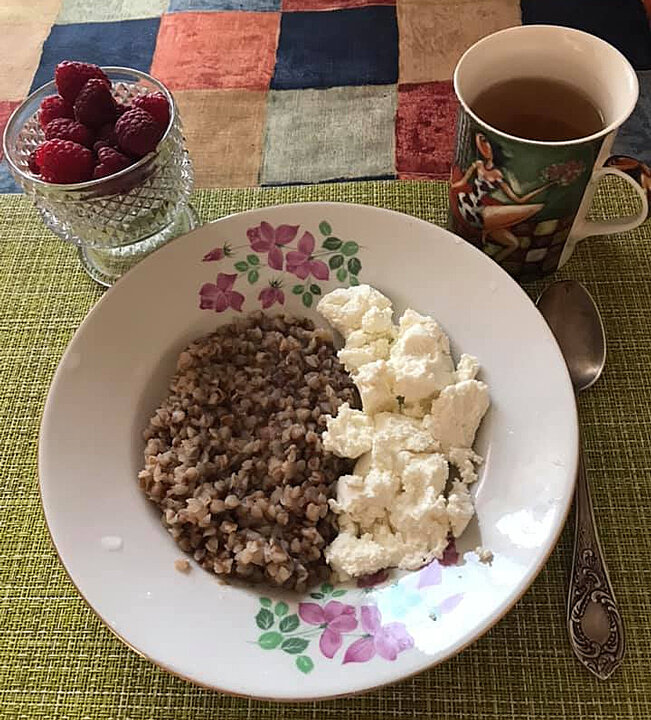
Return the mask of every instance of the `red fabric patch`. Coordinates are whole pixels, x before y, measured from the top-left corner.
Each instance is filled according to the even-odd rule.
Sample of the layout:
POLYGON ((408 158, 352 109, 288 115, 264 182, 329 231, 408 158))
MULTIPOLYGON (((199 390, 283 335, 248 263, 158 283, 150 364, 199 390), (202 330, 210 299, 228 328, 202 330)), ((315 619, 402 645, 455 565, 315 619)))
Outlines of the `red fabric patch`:
MULTIPOLYGON (((5 127, 12 113, 21 103, 20 101, 10 101, 2 100, 0 103, 0 138, 4 132, 5 127)), ((4 156, 1 141, 0 144, 0 160, 2 160, 4 156)))
POLYGON ((396 167, 399 177, 403 179, 448 179, 454 148, 454 136, 458 102, 454 94, 451 81, 439 81, 426 83, 404 84, 398 86, 398 105, 396 123, 396 167))

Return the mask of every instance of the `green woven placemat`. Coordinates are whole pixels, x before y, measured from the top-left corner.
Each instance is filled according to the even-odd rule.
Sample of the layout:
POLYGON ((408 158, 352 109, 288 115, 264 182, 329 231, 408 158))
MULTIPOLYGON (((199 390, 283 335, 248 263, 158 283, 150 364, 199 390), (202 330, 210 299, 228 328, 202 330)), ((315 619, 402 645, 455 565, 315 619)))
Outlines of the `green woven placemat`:
MULTIPOLYGON (((44 527, 37 488, 37 437, 42 408, 54 370, 75 329, 102 292, 81 271, 74 251, 46 231, 28 201, 16 195, 0 198, 0 713, 3 718, 63 720, 241 720, 289 718, 317 720, 344 717, 366 720, 432 718, 509 720, 514 719, 651 718, 651 545, 649 541, 649 509, 651 505, 651 465, 648 452, 651 433, 651 331, 651 225, 620 236, 587 240, 558 277, 574 277, 585 283, 601 307, 608 337, 609 357, 604 379, 579 402, 588 469, 591 477, 602 540, 629 633, 626 663, 608 682, 600 682, 584 671, 571 654, 565 632, 565 592, 572 551, 569 527, 534 586, 507 617, 469 649, 447 663, 400 684, 357 697, 303 705, 285 705, 246 700, 200 689, 164 673, 120 644, 83 603, 59 565, 44 527)), ((399 210, 443 224, 447 191, 443 183, 370 182, 267 189, 203 191, 193 201, 203 220, 262 205, 309 200, 334 200, 367 203, 399 210)), ((597 198, 597 215, 619 215, 625 203, 620 194, 604 192, 597 198)))

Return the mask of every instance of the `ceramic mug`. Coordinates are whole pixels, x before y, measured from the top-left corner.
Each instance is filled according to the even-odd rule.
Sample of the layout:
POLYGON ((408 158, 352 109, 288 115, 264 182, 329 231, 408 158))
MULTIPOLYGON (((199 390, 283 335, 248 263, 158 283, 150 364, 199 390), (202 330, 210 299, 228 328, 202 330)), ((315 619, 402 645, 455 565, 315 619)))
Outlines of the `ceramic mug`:
POLYGON ((454 88, 460 103, 457 127, 455 156, 451 172, 449 229, 484 250, 513 276, 528 280, 554 271, 569 260, 578 242, 586 237, 630 230, 644 222, 648 213, 647 193, 651 187, 643 165, 630 158, 609 156, 617 131, 636 106, 639 85, 634 70, 622 54, 603 40, 581 31, 555 26, 532 25, 509 28, 484 38, 465 52, 454 70, 454 88), (474 100, 484 88, 507 79, 544 77, 580 88, 604 114, 605 127, 595 134, 574 140, 557 142, 522 139, 500 131, 484 122, 471 109, 474 100), (639 196, 642 206, 635 216, 600 222, 586 220, 597 185, 604 175, 615 175, 628 182, 639 196), (639 169, 640 181, 635 181, 639 169))

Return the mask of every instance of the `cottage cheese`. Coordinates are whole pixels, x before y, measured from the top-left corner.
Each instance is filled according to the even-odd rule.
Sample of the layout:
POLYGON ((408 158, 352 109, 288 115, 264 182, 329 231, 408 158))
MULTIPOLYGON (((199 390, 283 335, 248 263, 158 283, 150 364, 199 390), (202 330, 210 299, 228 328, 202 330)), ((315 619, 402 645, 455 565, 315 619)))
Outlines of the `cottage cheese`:
POLYGON ((391 302, 375 289, 362 285, 327 294, 317 308, 347 340, 339 355, 358 388, 362 402, 361 412, 342 404, 336 417, 330 417, 323 438, 324 448, 344 457, 358 458, 353 474, 339 478, 336 498, 329 502, 339 517, 340 533, 326 550, 326 558, 341 578, 371 574, 389 566, 415 570, 443 553, 451 533, 455 538, 462 533, 475 512, 468 486, 477 479, 476 466, 483 460, 471 449, 477 429, 489 405, 488 387, 475 379, 480 366, 476 358, 463 354, 455 369, 447 336, 433 318, 406 309, 397 326, 393 324, 391 302), (451 465, 457 477, 451 476, 451 465))
POLYGON ((333 418, 329 418, 327 430, 322 434, 322 440, 325 450, 332 452, 341 457, 356 458, 371 450, 374 425, 372 418, 358 410, 351 409, 349 403, 343 403, 339 408, 337 416, 333 418))

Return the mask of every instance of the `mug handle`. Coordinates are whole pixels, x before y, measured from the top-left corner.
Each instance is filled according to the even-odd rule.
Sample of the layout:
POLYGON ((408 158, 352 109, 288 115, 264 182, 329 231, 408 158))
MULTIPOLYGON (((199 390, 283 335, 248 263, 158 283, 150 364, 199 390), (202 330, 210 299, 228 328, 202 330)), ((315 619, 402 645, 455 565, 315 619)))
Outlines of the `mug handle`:
POLYGON ((603 166, 594 172, 591 183, 594 192, 600 180, 607 175, 613 175, 619 177, 628 183, 638 195, 642 204, 640 211, 635 215, 604 221, 593 221, 583 220, 580 225, 575 231, 575 241, 579 241, 589 236, 619 233, 634 229, 643 223, 651 213, 651 168, 637 160, 627 156, 615 155, 608 158, 603 166))

